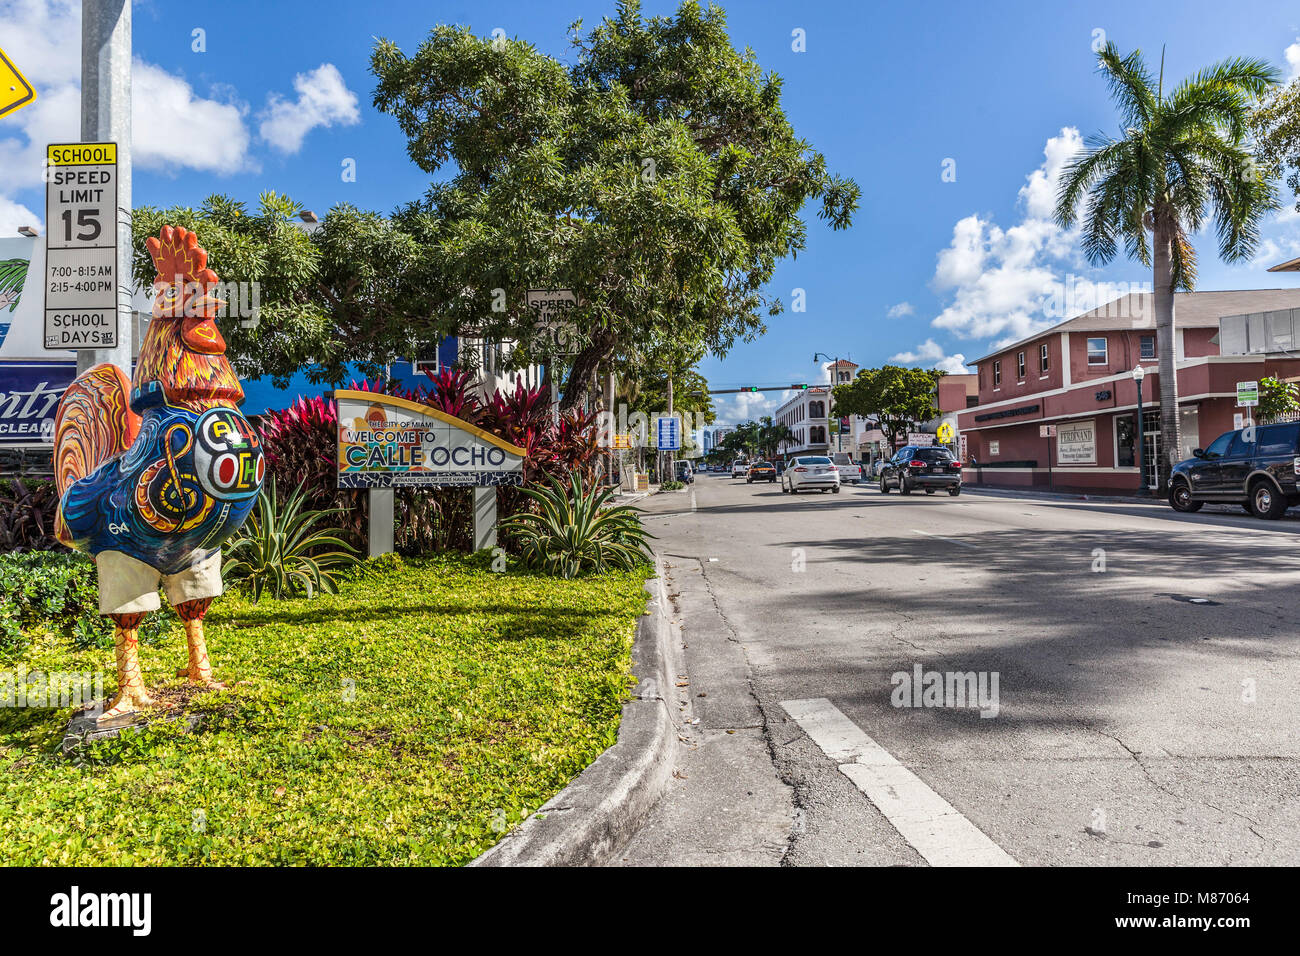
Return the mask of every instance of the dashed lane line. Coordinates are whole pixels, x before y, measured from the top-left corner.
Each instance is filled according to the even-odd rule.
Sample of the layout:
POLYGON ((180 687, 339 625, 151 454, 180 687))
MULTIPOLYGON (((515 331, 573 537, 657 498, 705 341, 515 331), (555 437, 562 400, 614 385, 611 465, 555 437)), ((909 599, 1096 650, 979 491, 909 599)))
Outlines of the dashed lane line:
POLYGON ((1018 866, 1017 861, 850 720, 826 698, 783 701, 781 705, 847 778, 875 805, 901 835, 931 866, 1018 866))
POLYGON ((978 545, 957 539, 935 534, 918 529, 913 529, 915 533, 923 535, 964 547, 973 549, 978 548, 978 545))

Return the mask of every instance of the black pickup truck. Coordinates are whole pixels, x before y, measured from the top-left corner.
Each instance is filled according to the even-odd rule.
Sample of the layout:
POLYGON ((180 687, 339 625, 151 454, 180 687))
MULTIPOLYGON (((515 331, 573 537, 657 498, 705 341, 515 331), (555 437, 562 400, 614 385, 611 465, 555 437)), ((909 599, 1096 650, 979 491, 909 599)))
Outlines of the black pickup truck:
POLYGON ((1196 449, 1193 457, 1173 466, 1170 479, 1169 502, 1177 512, 1195 512, 1206 502, 1241 504, 1260 518, 1279 519, 1288 508, 1300 502, 1300 422, 1247 427, 1220 435, 1206 449, 1196 449))

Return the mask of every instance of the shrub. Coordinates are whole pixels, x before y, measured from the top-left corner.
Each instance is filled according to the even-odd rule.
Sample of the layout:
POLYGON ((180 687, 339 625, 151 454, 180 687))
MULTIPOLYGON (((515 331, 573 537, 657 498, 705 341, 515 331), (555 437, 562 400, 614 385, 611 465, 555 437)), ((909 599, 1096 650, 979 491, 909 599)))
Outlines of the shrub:
POLYGON ((683 482, 675 480, 670 480, 662 483, 660 487, 660 491, 674 491, 679 490, 685 487, 683 482))
POLYGON ((69 551, 54 537, 54 520, 58 505, 57 490, 52 479, 14 478, 0 479, 0 552, 69 551))
POLYGON ((276 485, 274 479, 259 494, 256 513, 229 541, 222 569, 223 578, 230 583, 237 583, 248 590, 255 604, 265 591, 278 600, 304 591, 309 598, 321 592, 336 593, 341 570, 357 563, 356 550, 340 536, 339 528, 317 528, 320 522, 336 512, 332 510, 303 511, 304 489, 297 488, 280 507, 277 500, 276 485))
POLYGON ((603 508, 613 494, 611 489, 585 491, 575 472, 567 485, 554 478, 547 479, 549 487, 522 488, 522 493, 532 499, 540 509, 539 513, 521 512, 503 519, 501 525, 512 533, 520 544, 520 556, 525 565, 558 577, 573 578, 589 572, 632 569, 651 560, 646 539, 652 537, 643 527, 636 509, 626 506, 603 508))
POLYGON ((1262 421, 1287 420, 1300 413, 1300 390, 1295 383, 1285 382, 1275 377, 1265 377, 1259 380, 1259 398, 1258 415, 1262 421))
MULTIPOLYGON (((99 614, 97 569, 91 557, 78 552, 66 551, 0 555, 0 654, 7 656, 19 653, 29 645, 32 633, 39 630, 49 631, 70 639, 80 647, 112 648, 113 625, 111 619, 99 614)), ((147 644, 162 635, 176 618, 174 612, 164 603, 161 613, 148 615, 140 629, 140 639, 147 644)))

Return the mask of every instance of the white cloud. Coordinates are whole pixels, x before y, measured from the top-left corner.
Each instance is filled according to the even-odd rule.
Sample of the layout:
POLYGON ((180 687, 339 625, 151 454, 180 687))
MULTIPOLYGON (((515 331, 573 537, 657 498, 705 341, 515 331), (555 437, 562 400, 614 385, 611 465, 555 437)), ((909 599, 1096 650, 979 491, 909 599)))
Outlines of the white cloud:
POLYGON ((904 301, 890 307, 887 312, 887 317, 894 318, 902 317, 914 314, 915 310, 910 302, 904 301))
POLYGON ((1052 220, 1058 182, 1066 164, 1083 146, 1079 131, 1068 126, 1046 141, 1043 163, 1027 176, 1017 195, 1023 215, 1020 222, 1005 230, 989 219, 973 214, 955 223, 951 244, 939 253, 932 285, 938 292, 951 292, 951 301, 932 322, 933 327, 947 330, 963 338, 1024 337, 1054 322, 1043 315, 1043 304, 1061 285, 1057 267, 1071 256, 1076 232, 1061 229, 1052 220))
POLYGON ((783 390, 779 392, 740 393, 724 396, 715 396, 713 400, 716 417, 715 425, 709 427, 732 426, 751 420, 756 421, 763 416, 772 415, 777 408, 794 393, 790 390, 783 390))
POLYGON ((296 101, 287 100, 277 94, 271 94, 260 117, 259 133, 271 146, 283 153, 295 153, 299 151, 307 134, 314 128, 338 125, 354 125, 360 121, 357 96, 349 90, 339 70, 332 63, 324 63, 313 71, 296 75, 292 84, 299 95, 296 101))
POLYGON ((243 110, 238 106, 196 96, 188 82, 136 57, 133 62, 132 120, 133 162, 146 169, 169 170, 188 168, 223 174, 232 173, 247 167, 250 136, 244 123, 243 110))
MULTIPOLYGON (((4 47, 38 93, 35 102, 4 119, 0 129, 0 230, 9 235, 9 216, 19 214, 35 225, 41 220, 15 198, 20 190, 39 188, 46 143, 80 140, 81 4, 75 0, 0 0, 4 47)), ((223 174, 247 167, 249 136, 239 107, 197 96, 186 81, 138 58, 133 62, 133 160, 142 168, 196 169, 223 174)))
POLYGON ((905 365, 920 365, 958 374, 967 372, 963 353, 948 355, 943 347, 935 342, 931 337, 911 351, 907 351, 891 356, 889 361, 905 365))
POLYGON ((1287 83, 1300 77, 1300 37, 1297 40, 1288 46, 1283 53, 1288 66, 1287 83))
POLYGON ((39 216, 23 205, 0 195, 0 236, 7 237, 14 236, 19 226, 26 225, 37 225, 41 221, 39 216))

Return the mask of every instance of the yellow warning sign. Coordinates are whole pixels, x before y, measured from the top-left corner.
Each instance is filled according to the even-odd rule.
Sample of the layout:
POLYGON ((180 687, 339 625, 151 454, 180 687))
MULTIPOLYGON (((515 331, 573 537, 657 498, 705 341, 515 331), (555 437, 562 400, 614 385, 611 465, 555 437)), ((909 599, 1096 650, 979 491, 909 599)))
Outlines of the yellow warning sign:
POLYGON ((49 166, 104 165, 115 165, 117 161, 116 156, 116 143, 73 143, 69 144, 48 144, 47 149, 47 158, 49 166))
POLYGON ((36 92, 4 52, 0 49, 0 117, 3 117, 33 102, 36 97, 36 92))

